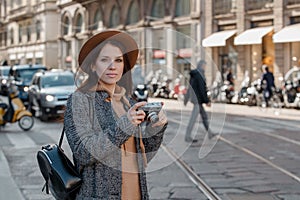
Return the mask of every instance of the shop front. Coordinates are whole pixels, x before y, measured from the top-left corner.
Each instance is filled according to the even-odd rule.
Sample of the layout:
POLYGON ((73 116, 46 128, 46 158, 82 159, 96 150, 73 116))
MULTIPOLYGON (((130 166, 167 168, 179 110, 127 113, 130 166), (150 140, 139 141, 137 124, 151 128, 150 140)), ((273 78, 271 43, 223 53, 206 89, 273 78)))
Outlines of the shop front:
POLYGON ((213 70, 213 79, 217 78, 218 76, 217 74, 221 73, 221 77, 223 82, 226 77, 227 72, 230 68, 235 76, 237 72, 237 65, 236 67, 237 59, 237 52, 234 47, 233 42, 234 35, 235 35, 237 31, 235 30, 224 30, 226 31, 221 31, 214 33, 206 38, 202 40, 202 46, 205 47, 209 47, 213 48, 212 51, 212 57, 217 67, 218 68, 213 70))
POLYGON ((265 65, 269 66, 270 71, 274 72, 275 49, 274 44, 272 40, 273 32, 273 27, 260 27, 249 29, 236 36, 234 39, 234 45, 238 46, 243 45, 245 50, 244 52, 243 58, 238 61, 240 65, 245 65, 245 71, 249 71, 250 81, 256 80, 261 77, 263 71, 262 66, 265 65))
MULTIPOLYGON (((283 68, 285 73, 286 72, 291 68, 294 66, 297 66, 300 59, 300 32, 299 34, 300 28, 300 23, 298 24, 290 25, 283 28, 273 35, 273 40, 276 46, 277 45, 282 45, 283 43, 283 52, 284 50, 286 56, 284 56, 282 61, 279 63, 283 63, 283 68)), ((276 52, 276 54, 278 53, 282 53, 280 52, 276 52)))

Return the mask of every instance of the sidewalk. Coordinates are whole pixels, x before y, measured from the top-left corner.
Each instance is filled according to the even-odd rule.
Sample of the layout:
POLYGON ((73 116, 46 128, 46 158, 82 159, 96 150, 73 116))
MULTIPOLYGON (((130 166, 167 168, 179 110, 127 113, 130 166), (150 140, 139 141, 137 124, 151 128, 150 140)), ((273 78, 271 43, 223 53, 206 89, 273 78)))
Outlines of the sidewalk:
MULTIPOLYGON (((237 115, 243 116, 260 117, 280 119, 295 120, 300 120, 300 110, 289 108, 274 109, 272 108, 263 108, 256 106, 251 106, 235 104, 212 103, 210 107, 205 106, 206 111, 213 113, 219 113, 237 115)), ((149 101, 151 102, 156 101, 160 101, 164 102, 164 106, 162 107, 166 110, 181 111, 189 111, 193 109, 193 104, 189 102, 186 107, 184 106, 182 101, 173 100, 167 99, 150 99, 149 101)))
POLYGON ((0 200, 6 200, 4 199, 13 200, 24 200, 24 199, 18 187, 12 177, 10 171, 8 163, 5 156, 0 148, 0 200))

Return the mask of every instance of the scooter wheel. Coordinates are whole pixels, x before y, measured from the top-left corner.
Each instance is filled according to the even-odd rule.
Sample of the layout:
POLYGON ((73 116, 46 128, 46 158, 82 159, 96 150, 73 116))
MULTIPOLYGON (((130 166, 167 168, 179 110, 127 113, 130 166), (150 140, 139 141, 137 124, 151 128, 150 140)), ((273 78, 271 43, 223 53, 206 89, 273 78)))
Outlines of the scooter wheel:
POLYGON ((20 118, 18 122, 19 125, 21 129, 24 129, 22 130, 27 131, 31 129, 32 128, 34 124, 34 120, 32 116, 24 116, 20 118))

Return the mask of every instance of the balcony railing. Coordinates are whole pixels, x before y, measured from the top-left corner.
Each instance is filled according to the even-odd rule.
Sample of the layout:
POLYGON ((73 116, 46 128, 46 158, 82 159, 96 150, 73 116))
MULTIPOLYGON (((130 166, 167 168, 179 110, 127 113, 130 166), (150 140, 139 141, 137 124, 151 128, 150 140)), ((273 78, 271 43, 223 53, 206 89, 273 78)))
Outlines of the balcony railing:
POLYGON ((34 13, 33 7, 30 5, 24 5, 11 9, 8 16, 9 20, 15 20, 27 18, 32 17, 34 13))
POLYGON ((249 11, 253 10, 268 9, 273 8, 273 0, 247 0, 245 5, 247 10, 249 11))

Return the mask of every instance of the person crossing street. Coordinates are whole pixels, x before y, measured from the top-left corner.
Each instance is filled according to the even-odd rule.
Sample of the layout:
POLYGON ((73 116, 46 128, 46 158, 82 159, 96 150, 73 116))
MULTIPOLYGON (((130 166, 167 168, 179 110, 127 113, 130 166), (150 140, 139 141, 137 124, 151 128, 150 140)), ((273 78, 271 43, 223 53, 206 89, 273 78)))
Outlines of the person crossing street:
POLYGON ((204 69, 206 65, 206 61, 202 60, 200 60, 197 65, 197 69, 191 70, 190 74, 190 78, 188 91, 184 99, 184 105, 186 106, 187 102, 190 100, 194 105, 194 106, 187 128, 185 137, 185 141, 195 143, 199 141, 195 139, 193 139, 191 134, 199 112, 200 114, 203 124, 208 134, 209 139, 213 138, 216 134, 215 134, 210 130, 209 125, 208 117, 206 112, 202 104, 206 104, 207 106, 211 106, 211 104, 209 99, 207 95, 207 88, 206 84, 205 71, 204 69))

